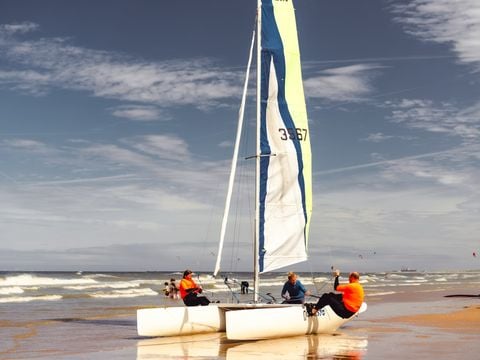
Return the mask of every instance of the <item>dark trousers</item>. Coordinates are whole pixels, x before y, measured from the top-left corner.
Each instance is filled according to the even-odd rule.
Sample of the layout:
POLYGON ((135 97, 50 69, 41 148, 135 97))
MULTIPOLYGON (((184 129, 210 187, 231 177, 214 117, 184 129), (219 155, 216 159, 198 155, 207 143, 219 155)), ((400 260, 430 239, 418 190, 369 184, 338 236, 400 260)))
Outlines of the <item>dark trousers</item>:
POLYGON ((302 300, 285 300, 281 303, 284 304, 302 304, 305 302, 302 300))
POLYGON ((210 301, 207 297, 201 296, 197 296, 197 294, 195 293, 189 293, 191 294, 187 294, 183 300, 185 305, 188 306, 197 306, 199 305, 204 306, 209 305, 210 301))
POLYGON ((329 305, 335 313, 339 316, 343 318, 349 318, 356 313, 350 311, 346 309, 342 301, 342 294, 328 293, 324 293, 320 298, 315 306, 317 310, 322 308, 327 305, 329 305))

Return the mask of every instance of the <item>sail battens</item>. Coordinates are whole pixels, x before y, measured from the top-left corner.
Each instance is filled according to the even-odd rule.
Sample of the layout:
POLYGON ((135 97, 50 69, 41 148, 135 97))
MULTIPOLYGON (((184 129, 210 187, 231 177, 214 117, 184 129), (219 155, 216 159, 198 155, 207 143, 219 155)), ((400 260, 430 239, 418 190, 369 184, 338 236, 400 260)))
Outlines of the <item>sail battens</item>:
POLYGON ((307 260, 308 228, 312 205, 311 184, 311 157, 308 124, 302 81, 299 50, 293 5, 291 1, 262 0, 261 80, 260 139, 259 153, 277 154, 277 157, 260 157, 260 182, 258 190, 259 210, 258 235, 259 239, 259 272, 266 272, 307 260))

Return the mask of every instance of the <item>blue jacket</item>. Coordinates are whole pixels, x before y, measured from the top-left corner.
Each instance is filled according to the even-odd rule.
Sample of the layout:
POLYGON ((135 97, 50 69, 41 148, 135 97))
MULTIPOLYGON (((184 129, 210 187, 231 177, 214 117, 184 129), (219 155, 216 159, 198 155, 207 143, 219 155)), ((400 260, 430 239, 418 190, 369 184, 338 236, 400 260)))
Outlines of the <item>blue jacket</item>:
POLYGON ((299 280, 296 280, 295 284, 293 285, 288 281, 285 283, 282 289, 281 295, 282 297, 288 292, 289 296, 289 300, 304 300, 307 290, 299 280))

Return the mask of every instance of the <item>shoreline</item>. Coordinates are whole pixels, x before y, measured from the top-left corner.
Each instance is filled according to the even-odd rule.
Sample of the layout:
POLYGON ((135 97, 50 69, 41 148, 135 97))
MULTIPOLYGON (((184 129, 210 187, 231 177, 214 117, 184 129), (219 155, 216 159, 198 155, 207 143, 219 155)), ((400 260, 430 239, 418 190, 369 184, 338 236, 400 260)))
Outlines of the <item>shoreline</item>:
POLYGON ((83 309, 70 308, 61 310, 58 303, 47 303, 36 305, 35 318, 23 314, 21 305, 15 308, 22 317, 0 321, 0 359, 102 359, 106 358, 125 359, 167 358, 174 359, 257 359, 260 355, 270 359, 314 358, 331 359, 403 359, 414 358, 431 359, 476 358, 480 350, 480 298, 450 296, 458 294, 478 294, 478 283, 465 284, 429 284, 396 288, 395 293, 387 291, 367 294, 368 310, 346 326, 329 335, 314 335, 249 342, 233 342, 226 340, 224 334, 217 333, 169 338, 146 339, 136 336, 136 309, 158 305, 164 298, 146 299, 141 305, 121 304, 111 306, 92 301, 90 307, 83 309))

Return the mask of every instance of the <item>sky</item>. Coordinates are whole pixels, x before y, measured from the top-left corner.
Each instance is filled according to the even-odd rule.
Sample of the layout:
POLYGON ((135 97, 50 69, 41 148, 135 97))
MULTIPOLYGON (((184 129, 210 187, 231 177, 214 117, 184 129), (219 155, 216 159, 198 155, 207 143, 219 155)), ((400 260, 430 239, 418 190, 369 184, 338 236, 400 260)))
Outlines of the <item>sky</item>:
MULTIPOLYGON (((181 271, 186 268, 213 272, 243 84, 256 9, 256 0, 155 1, 135 0, 74 1, 52 0, 0 0, 0 270, 181 271)), ((480 269, 480 260, 472 254, 480 251, 480 2, 476 0, 343 0, 339 1, 297 0, 295 4, 313 157, 313 208, 308 261, 285 270, 328 271, 332 265, 346 271, 389 271, 405 267, 430 271, 480 269)), ((233 207, 222 265, 222 271, 252 271, 251 214, 252 190, 239 180, 237 187, 239 205, 233 207)), ((254 90, 252 86, 247 101, 245 134, 239 167, 247 179, 252 179, 252 162, 243 158, 254 153, 254 90)))

